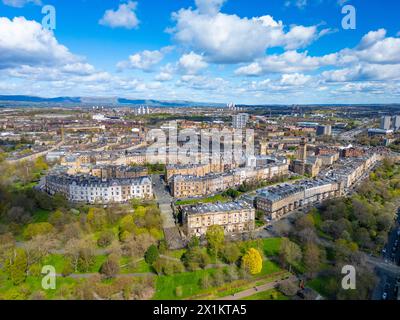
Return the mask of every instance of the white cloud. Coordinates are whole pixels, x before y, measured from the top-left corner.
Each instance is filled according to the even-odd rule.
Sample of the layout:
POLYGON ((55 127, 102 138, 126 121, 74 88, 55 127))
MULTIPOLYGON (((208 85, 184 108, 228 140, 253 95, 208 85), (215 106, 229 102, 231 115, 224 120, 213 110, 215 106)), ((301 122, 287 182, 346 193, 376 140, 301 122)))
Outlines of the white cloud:
POLYGON ((157 76, 156 74, 155 80, 158 81, 162 81, 160 82, 172 80, 173 77, 172 74, 165 72, 160 72, 157 76))
POLYGON ((302 86, 306 84, 311 80, 311 76, 297 73, 293 73, 295 74, 283 74, 280 81, 280 84, 286 86, 302 86))
POLYGON ((227 0, 195 0, 196 5, 200 14, 208 14, 213 15, 217 14, 220 10, 222 6, 227 0))
POLYGON ((181 44, 185 47, 198 53, 202 53, 207 61, 218 63, 229 63, 250 62, 255 58, 263 56, 268 48, 277 47, 283 47, 287 49, 295 49, 304 47, 320 37, 316 26, 291 26, 286 33, 285 27, 281 21, 276 21, 269 15, 251 18, 241 18, 236 15, 230 15, 219 12, 213 15, 201 14, 198 10, 182 9, 180 11, 173 13, 172 17, 176 22, 176 26, 167 30, 173 35, 174 40, 181 44))
POLYGON ((121 27, 131 29, 138 27, 140 22, 136 15, 137 2, 129 1, 126 3, 121 3, 116 11, 111 9, 107 10, 102 18, 99 22, 102 25, 109 26, 113 28, 121 27))
POLYGON ((7 68, 20 65, 57 65, 77 62, 79 58, 70 53, 68 49, 59 43, 51 32, 44 29, 38 22, 26 20, 24 17, 16 17, 12 20, 2 17, 0 20, 0 68, 7 68))
POLYGON ((310 57, 307 52, 300 53, 296 51, 287 51, 279 55, 268 55, 261 59, 256 60, 256 62, 250 64, 239 68, 234 72, 238 75, 253 76, 258 76, 270 73, 292 73, 310 71, 320 68, 322 66, 335 64, 337 62, 337 58, 336 54, 332 54, 320 57, 310 57))
POLYGON ((178 66, 181 71, 186 74, 192 75, 196 74, 201 70, 207 67, 208 65, 204 60, 203 56, 194 53, 194 52, 190 52, 192 53, 181 55, 183 56, 179 59, 178 66))
POLYGON ((160 50, 156 50, 152 51, 147 50, 131 55, 127 61, 122 61, 117 64, 117 69, 125 69, 129 68, 134 69, 139 69, 145 71, 151 71, 154 66, 161 62, 164 58, 165 54, 171 51, 172 47, 165 47, 160 50))
POLYGON ((330 71, 326 71, 321 74, 328 82, 340 82, 363 81, 377 81, 396 80, 400 79, 400 64, 396 64, 392 65, 388 64, 378 65, 380 64, 360 64, 353 67, 330 71))
POLYGON ((6 5, 18 8, 21 8, 25 6, 26 4, 31 3, 32 3, 36 5, 42 5, 42 1, 40 0, 2 0, 2 2, 6 5))

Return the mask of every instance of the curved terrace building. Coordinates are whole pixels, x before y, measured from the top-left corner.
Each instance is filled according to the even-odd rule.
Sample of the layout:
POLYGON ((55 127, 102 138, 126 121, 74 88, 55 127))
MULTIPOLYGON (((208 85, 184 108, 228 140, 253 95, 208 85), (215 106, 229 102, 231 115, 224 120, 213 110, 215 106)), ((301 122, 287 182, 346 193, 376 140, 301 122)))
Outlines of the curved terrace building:
POLYGON ((86 175, 69 175, 64 173, 58 174, 59 173, 46 176, 45 191, 52 195, 59 193, 64 195, 69 201, 76 202, 82 202, 92 204, 122 203, 134 198, 149 199, 153 196, 151 179, 147 176, 134 178, 106 179, 102 179, 98 177, 86 175))

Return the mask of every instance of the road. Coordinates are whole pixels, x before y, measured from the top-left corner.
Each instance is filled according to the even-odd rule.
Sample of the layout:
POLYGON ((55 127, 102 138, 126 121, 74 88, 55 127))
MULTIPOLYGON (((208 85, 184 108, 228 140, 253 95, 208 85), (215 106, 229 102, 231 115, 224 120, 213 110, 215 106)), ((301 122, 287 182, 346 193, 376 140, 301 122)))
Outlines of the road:
POLYGON ((163 220, 163 227, 168 228, 175 227, 175 221, 171 205, 173 201, 173 199, 170 195, 161 175, 152 175, 153 191, 156 197, 156 200, 159 206, 163 220))
POLYGON ((239 300, 253 295, 258 293, 267 291, 277 287, 279 284, 285 281, 294 281, 292 282, 299 281, 297 277, 293 276, 291 278, 285 279, 276 280, 276 281, 259 286, 246 290, 240 292, 233 295, 232 295, 217 299, 218 300, 224 300, 222 301, 231 300, 239 300))
POLYGON ((163 180, 161 175, 152 175, 153 191, 155 195, 161 214, 163 222, 163 227, 165 238, 170 249, 180 249, 184 247, 184 242, 181 234, 175 222, 175 218, 173 213, 172 206, 173 199, 169 193, 167 186, 163 180))
POLYGON ((385 298, 385 300, 397 300, 399 285, 398 281, 400 281, 400 236, 398 233, 400 230, 400 207, 398 210, 398 216, 395 227, 393 228, 388 237, 388 242, 385 247, 381 257, 377 258, 369 257, 369 262, 375 265, 377 274, 379 278, 379 282, 373 293, 373 300, 380 300, 385 298))

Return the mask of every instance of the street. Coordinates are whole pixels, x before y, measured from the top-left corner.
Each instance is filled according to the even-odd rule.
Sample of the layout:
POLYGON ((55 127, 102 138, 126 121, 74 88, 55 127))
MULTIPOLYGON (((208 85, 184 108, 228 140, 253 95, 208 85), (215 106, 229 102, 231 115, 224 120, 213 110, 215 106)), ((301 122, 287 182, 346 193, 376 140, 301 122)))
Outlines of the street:
POLYGON ((398 300, 399 295, 400 277, 400 244, 399 246, 400 238, 400 209, 399 207, 397 219, 395 226, 390 233, 388 237, 388 242, 382 252, 382 256, 380 259, 371 257, 369 260, 376 266, 376 271, 379 278, 379 283, 375 289, 373 296, 373 300, 398 300), (375 263, 372 262, 376 259, 375 263))

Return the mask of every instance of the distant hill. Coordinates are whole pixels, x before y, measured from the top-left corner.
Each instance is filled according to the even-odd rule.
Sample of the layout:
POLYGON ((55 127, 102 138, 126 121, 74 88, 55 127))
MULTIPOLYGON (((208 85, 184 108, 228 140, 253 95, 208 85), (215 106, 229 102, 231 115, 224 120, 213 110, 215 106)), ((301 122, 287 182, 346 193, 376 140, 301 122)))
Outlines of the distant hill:
POLYGON ((45 98, 32 96, 18 95, 0 95, 0 101, 4 101, 23 102, 28 102, 43 103, 47 102, 52 103, 50 102, 57 103, 81 103, 81 98, 77 97, 65 97, 45 98))
POLYGON ((0 101, 18 104, 21 103, 41 103, 45 104, 49 103, 66 104, 80 104, 85 105, 89 104, 120 105, 148 105, 158 107, 172 107, 195 106, 224 106, 224 104, 216 103, 195 102, 189 101, 166 101, 156 100, 134 99, 119 98, 117 97, 113 98, 107 97, 108 98, 96 97, 62 97, 46 98, 33 96, 19 95, 0 95, 0 101))

